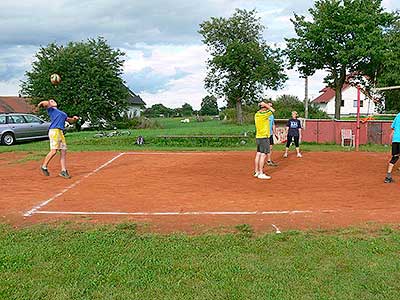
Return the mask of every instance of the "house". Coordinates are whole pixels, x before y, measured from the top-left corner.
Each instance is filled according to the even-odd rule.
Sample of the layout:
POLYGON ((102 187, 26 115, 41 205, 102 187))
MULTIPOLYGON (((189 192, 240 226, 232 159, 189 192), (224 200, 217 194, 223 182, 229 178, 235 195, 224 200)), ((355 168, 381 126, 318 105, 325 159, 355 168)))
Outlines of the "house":
POLYGON ((126 112, 128 118, 140 117, 142 110, 145 106, 146 104, 139 95, 137 95, 128 88, 129 95, 127 100, 128 102, 128 108, 126 112))
MULTIPOLYGON (((341 115, 345 116, 348 115, 357 115, 357 100, 358 90, 356 86, 345 83, 342 89, 341 115)), ((335 115, 335 89, 328 87, 326 87, 320 91, 320 95, 311 102, 315 104, 322 110, 325 111, 328 115, 333 116, 335 115)), ((366 96, 362 89, 361 90, 360 114, 364 115, 368 115, 377 114, 376 109, 376 104, 374 100, 366 96)))
POLYGON ((25 98, 20 96, 0 96, 0 113, 33 113, 34 111, 34 106, 30 104, 29 98, 25 98))

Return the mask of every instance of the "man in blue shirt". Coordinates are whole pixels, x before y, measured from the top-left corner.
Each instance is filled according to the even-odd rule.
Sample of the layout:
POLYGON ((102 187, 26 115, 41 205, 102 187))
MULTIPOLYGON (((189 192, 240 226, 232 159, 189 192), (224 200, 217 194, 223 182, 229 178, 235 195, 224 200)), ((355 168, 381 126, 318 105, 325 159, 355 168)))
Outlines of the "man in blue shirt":
POLYGON ((392 171, 394 166, 399 159, 400 153, 400 114, 399 112, 394 120, 391 127, 393 131, 392 132, 392 157, 389 163, 387 174, 384 182, 387 183, 391 183, 393 182, 392 175, 392 171))
POLYGON ((48 165, 57 153, 57 151, 60 151, 61 155, 60 161, 61 165, 61 169, 60 176, 67 179, 71 178, 67 170, 66 165, 66 155, 67 147, 64 135, 65 122, 71 123, 75 123, 79 118, 76 116, 69 118, 66 113, 62 111, 57 108, 57 104, 55 100, 52 99, 48 101, 43 101, 39 103, 38 107, 45 107, 48 113, 51 120, 51 124, 49 128, 50 151, 45 158, 43 164, 41 168, 42 173, 46 176, 50 176, 48 169, 48 165))

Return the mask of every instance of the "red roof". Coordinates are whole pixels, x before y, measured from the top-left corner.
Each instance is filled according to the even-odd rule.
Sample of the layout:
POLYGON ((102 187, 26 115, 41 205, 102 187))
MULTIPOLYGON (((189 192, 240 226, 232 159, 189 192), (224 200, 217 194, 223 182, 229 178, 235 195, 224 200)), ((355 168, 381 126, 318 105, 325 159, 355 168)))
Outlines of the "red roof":
POLYGON ((32 113, 34 109, 34 106, 30 105, 29 98, 20 97, 18 96, 0 96, 0 113, 32 113))
MULTIPOLYGON (((335 98, 335 91, 334 89, 329 87, 326 87, 320 91, 321 95, 320 95, 311 102, 318 103, 327 103, 331 100, 335 98)), ((342 91, 346 90, 349 86, 350 88, 350 84, 346 83, 343 86, 342 91)))

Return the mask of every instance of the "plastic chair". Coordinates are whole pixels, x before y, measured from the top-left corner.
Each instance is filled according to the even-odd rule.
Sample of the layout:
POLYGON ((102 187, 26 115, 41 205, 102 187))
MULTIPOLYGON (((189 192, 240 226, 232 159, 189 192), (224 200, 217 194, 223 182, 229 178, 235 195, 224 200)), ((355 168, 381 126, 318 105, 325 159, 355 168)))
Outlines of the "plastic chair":
POLYGON ((355 135, 353 135, 352 129, 341 129, 341 143, 342 147, 345 147, 345 143, 347 139, 348 140, 350 141, 350 147, 355 147, 355 135))

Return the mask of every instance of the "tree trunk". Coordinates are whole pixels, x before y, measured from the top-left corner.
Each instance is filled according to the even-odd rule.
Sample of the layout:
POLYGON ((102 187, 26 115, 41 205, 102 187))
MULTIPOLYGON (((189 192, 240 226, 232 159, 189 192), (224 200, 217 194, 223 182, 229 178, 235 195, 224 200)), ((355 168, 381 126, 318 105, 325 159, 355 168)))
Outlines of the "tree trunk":
POLYGON ((306 75, 305 80, 305 96, 304 100, 305 112, 305 119, 308 119, 309 117, 309 110, 308 105, 309 107, 308 89, 308 78, 306 75))
POLYGON ((339 85, 335 87, 335 119, 340 120, 341 111, 342 95, 342 86, 344 85, 339 85))
POLYGON ((240 98, 238 98, 236 102, 236 107, 237 123, 239 124, 243 124, 243 118, 242 103, 240 98))
POLYGON ((343 86, 346 81, 346 66, 341 66, 339 75, 337 78, 337 73, 333 74, 335 75, 335 119, 340 120, 341 111, 342 97, 342 90, 343 86))

